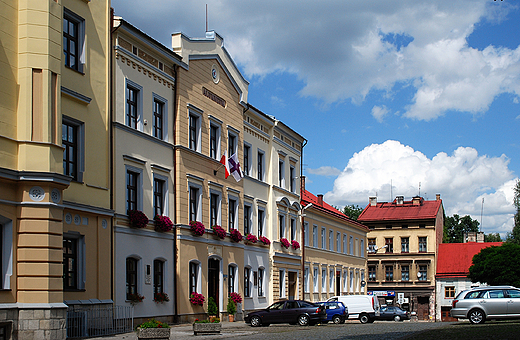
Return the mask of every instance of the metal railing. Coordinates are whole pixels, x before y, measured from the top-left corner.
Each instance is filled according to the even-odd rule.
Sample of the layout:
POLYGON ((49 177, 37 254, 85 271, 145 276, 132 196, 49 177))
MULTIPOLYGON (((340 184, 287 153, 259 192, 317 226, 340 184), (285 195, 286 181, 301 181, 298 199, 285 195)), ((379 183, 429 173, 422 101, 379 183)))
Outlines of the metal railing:
POLYGON ((133 331, 133 307, 129 306, 99 305, 74 305, 68 307, 67 314, 67 338, 83 338, 94 337, 117 334, 129 332, 133 331))

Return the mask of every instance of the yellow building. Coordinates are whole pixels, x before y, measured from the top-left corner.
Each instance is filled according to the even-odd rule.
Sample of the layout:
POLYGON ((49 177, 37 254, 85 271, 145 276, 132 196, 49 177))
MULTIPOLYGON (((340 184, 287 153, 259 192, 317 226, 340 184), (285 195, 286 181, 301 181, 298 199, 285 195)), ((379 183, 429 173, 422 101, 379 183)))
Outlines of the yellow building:
POLYGON ((238 182, 231 176, 225 179, 225 171, 220 162, 221 157, 226 151, 229 157, 236 154, 238 160, 242 160, 243 130, 243 120, 242 115, 247 99, 248 83, 242 76, 224 47, 222 38, 214 32, 207 32, 204 39, 191 39, 179 33, 172 36, 173 51, 181 55, 185 67, 180 67, 177 76, 176 115, 174 119, 175 144, 174 149, 175 167, 174 188, 176 200, 173 215, 177 237, 177 310, 180 321, 192 321, 196 317, 204 317, 210 296, 214 299, 221 315, 225 315, 228 297, 231 292, 239 293, 243 297, 244 242, 234 242, 229 235, 232 229, 238 230, 243 236, 243 181, 238 182), (206 232, 200 237, 190 230, 190 221, 202 222, 206 232), (192 292, 203 295, 206 299, 202 307, 189 301, 192 292), (215 225, 221 226, 227 234, 222 240, 209 228, 215 225))
POLYGON ((375 197, 370 197, 370 202, 357 219, 371 229, 368 235, 368 293, 379 296, 382 304, 396 304, 407 310, 416 312, 419 319, 426 320, 435 317, 435 277, 439 244, 442 242, 444 219, 442 201, 438 194, 436 200, 428 201, 418 196, 414 197, 409 201, 405 201, 403 196, 397 196, 393 202, 378 202, 375 197))
POLYGON ((301 198, 303 209, 304 236, 303 299, 315 302, 324 301, 331 297, 336 296, 358 294, 366 294, 366 239, 369 228, 351 219, 335 208, 323 201, 323 195, 314 195, 306 190, 302 179, 303 186, 301 198))
POLYGON ((0 2, 1 21, 0 38, 1 43, 0 64, 2 86, 0 90, 0 213, 1 250, 0 333, 14 338, 65 339, 66 303, 111 303, 111 224, 109 159, 108 108, 108 61, 110 1, 98 2, 65 0, 47 1, 4 1, 0 2))

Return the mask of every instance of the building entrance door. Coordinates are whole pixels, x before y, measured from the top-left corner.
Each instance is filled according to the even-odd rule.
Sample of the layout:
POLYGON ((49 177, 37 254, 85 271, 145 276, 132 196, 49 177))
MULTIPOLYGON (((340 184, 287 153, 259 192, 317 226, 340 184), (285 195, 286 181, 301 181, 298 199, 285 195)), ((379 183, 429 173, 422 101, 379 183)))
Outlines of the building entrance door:
POLYGON ((208 298, 212 296, 217 306, 220 312, 219 297, 219 286, 220 262, 218 259, 210 258, 208 261, 208 298))
POLYGON ((289 292, 289 299, 292 300, 296 298, 296 281, 297 273, 295 272, 289 272, 289 286, 288 284, 289 292))
POLYGON ((341 296, 341 271, 336 271, 336 296, 341 296))

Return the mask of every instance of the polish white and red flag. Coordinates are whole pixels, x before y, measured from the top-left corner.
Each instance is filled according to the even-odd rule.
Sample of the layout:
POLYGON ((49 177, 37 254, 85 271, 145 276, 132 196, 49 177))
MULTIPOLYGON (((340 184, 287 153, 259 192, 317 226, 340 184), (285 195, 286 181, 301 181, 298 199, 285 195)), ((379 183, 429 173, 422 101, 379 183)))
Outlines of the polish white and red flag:
POLYGON ((234 177, 237 182, 238 182, 244 177, 240 167, 240 165, 237 154, 235 152, 228 160, 228 166, 226 170, 234 177))
POLYGON ((227 149, 224 154, 221 158, 220 163, 224 165, 225 169, 225 176, 226 180, 228 178, 230 174, 229 167, 227 151, 227 149))

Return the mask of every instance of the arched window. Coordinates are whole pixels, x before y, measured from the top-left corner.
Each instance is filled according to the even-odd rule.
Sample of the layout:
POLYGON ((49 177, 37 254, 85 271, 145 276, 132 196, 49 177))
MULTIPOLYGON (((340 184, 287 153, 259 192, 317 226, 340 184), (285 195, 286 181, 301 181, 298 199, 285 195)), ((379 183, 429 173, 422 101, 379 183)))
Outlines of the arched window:
POLYGON ((153 270, 154 274, 154 279, 153 283, 154 287, 154 297, 156 296, 155 295, 160 293, 164 293, 164 277, 165 261, 164 261, 160 259, 155 259, 154 262, 153 270))

